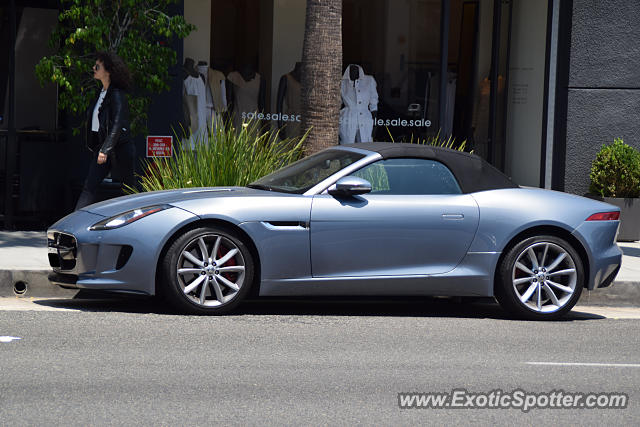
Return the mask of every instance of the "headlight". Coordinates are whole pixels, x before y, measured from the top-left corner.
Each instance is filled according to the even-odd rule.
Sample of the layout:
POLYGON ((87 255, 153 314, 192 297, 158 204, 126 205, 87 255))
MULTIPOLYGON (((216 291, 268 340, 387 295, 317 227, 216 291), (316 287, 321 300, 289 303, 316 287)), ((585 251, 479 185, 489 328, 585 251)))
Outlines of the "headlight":
POLYGON ((152 214, 173 207, 169 205, 159 205, 155 206, 150 206, 132 210, 123 213, 106 219, 99 222, 90 227, 90 230, 108 230, 118 228, 126 225, 152 214))

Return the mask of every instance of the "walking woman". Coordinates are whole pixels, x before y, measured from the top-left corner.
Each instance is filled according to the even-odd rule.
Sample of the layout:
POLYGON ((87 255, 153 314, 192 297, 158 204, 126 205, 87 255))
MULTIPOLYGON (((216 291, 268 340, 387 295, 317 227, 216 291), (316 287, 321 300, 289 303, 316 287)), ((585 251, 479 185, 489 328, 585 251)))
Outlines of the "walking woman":
POLYGON ((94 153, 85 183, 76 206, 76 211, 94 202, 98 187, 109 171, 121 181, 122 185, 135 186, 134 170, 136 153, 135 146, 131 140, 129 126, 129 111, 127 99, 125 93, 131 89, 132 82, 131 75, 121 58, 114 53, 99 52, 96 56, 96 61, 93 67, 93 78, 102 82, 102 89, 98 97, 87 112, 88 116, 87 130, 87 145, 94 153))

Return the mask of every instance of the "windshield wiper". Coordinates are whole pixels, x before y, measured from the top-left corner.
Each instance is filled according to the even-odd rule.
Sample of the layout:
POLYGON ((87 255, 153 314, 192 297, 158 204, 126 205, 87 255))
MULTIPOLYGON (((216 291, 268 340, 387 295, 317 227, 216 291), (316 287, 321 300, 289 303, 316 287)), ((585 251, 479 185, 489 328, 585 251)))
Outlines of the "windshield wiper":
POLYGON ((265 185, 259 184, 248 184, 247 187, 249 188, 262 190, 269 191, 274 191, 273 188, 265 185))

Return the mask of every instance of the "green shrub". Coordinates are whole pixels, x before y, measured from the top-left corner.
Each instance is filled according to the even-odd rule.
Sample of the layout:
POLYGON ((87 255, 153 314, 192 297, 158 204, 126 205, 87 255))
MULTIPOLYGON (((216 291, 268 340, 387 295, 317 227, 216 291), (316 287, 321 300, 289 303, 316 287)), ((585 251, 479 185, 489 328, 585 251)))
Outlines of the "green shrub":
POLYGON ((634 198, 640 196, 640 152, 632 147, 624 143, 621 138, 615 138, 613 144, 609 145, 603 145, 592 164, 590 175, 590 192, 603 197, 634 198))
POLYGON ((170 158, 153 158, 145 161, 145 174, 141 176, 140 185, 142 191, 149 191, 193 187, 226 186, 244 186, 257 179, 289 164, 301 158, 303 153, 303 144, 305 137, 290 139, 280 139, 279 132, 261 128, 259 121, 247 122, 238 133, 228 121, 215 129, 208 138, 196 142, 194 151, 176 145, 174 156, 170 158))
MULTIPOLYGON (((428 145, 465 152, 467 151, 466 140, 459 142, 452 136, 445 138, 440 135, 440 131, 436 134, 422 139, 418 137, 414 139, 413 133, 408 140, 397 141, 402 142, 417 144, 428 145)), ((396 142, 388 127, 386 129, 392 143, 396 143, 396 142)), ((472 149, 469 153, 473 153, 472 149)))

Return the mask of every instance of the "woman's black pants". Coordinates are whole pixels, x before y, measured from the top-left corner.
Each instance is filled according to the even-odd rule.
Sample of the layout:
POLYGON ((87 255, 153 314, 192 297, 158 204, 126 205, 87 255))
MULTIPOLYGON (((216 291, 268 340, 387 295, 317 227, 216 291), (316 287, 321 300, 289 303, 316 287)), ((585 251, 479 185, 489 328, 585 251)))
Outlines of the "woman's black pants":
POLYGON ((134 174, 136 153, 134 142, 127 142, 119 145, 109 154, 105 163, 101 164, 97 164, 97 150, 93 155, 88 174, 81 193, 75 208, 77 210, 95 202, 97 190, 100 184, 111 170, 113 177, 119 179, 122 185, 121 189, 124 189, 124 184, 135 189, 136 183, 134 174))

